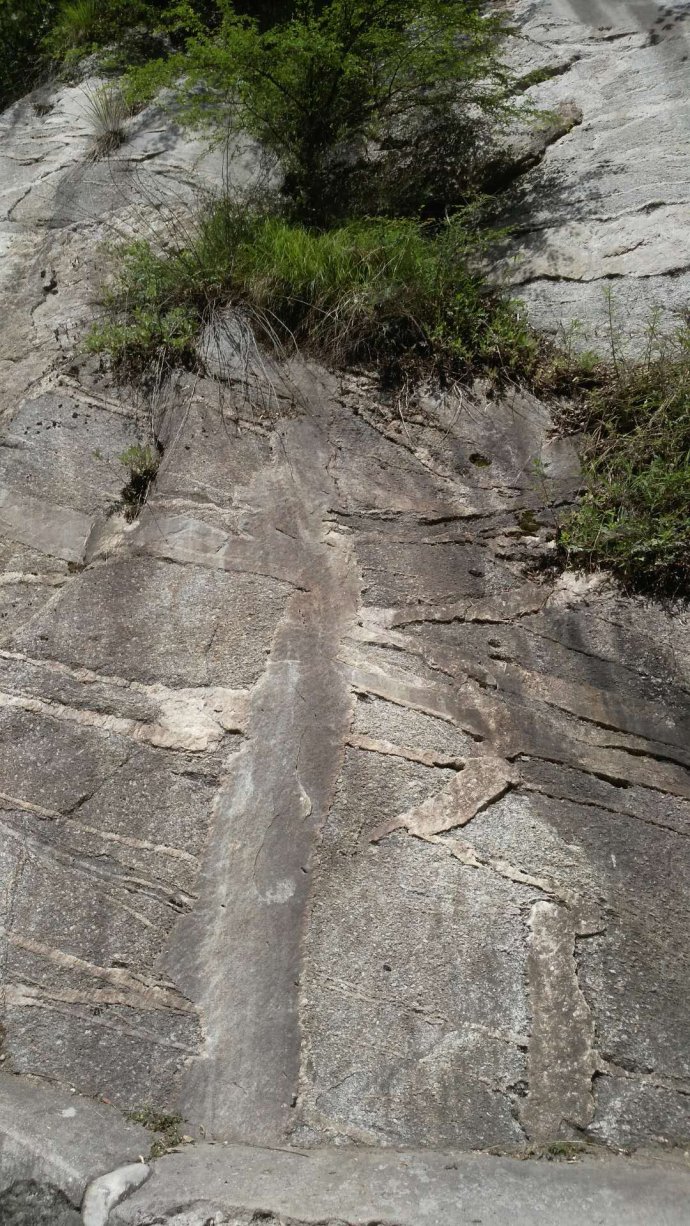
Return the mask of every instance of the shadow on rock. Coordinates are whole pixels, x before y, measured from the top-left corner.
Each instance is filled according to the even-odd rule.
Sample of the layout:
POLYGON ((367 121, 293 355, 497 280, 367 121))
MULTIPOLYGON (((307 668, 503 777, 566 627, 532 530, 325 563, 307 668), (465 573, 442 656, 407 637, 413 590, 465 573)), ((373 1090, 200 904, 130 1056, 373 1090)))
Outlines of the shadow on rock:
POLYGON ((18 1180, 0 1194, 0 1221, 3 1226, 81 1226, 81 1215, 61 1190, 49 1183, 39 1183, 33 1180, 18 1180))

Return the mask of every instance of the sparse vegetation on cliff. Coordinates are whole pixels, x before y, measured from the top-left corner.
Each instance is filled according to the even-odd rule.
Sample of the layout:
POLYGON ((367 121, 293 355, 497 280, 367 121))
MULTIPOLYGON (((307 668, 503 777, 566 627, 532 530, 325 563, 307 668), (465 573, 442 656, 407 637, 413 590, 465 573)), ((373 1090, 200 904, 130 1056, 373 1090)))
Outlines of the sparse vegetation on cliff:
POLYGON ((124 126, 129 115, 129 108, 118 86, 104 85, 97 89, 85 92, 84 111, 93 133, 94 143, 92 154, 95 159, 105 157, 119 147, 124 139, 124 126))
POLYGON ((651 344, 649 353, 642 361, 632 362, 613 355, 598 384, 582 402, 582 425, 585 431, 584 466, 587 490, 576 510, 561 526, 561 544, 569 561, 577 565, 609 567, 630 587, 670 596, 687 594, 690 589, 690 326, 686 325, 672 339, 651 344))
POLYGON ((199 335, 218 309, 234 304, 250 319, 259 339, 285 353, 298 346, 334 364, 371 364, 385 379, 404 383, 423 372, 454 379, 477 375, 526 384, 538 393, 572 397, 584 438, 585 492, 577 509, 560 526, 561 557, 571 565, 610 567, 628 586, 666 593, 686 592, 690 575, 690 330, 639 362, 626 362, 614 349, 608 362, 560 352, 531 333, 517 308, 485 283, 481 270, 492 235, 481 223, 482 167, 490 163, 497 132, 516 114, 516 98, 549 69, 512 80, 500 61, 506 11, 474 0, 304 0, 280 4, 273 0, 120 0, 104 6, 89 0, 0 0, 0 34, 8 51, 0 68, 0 103, 6 103, 51 67, 60 70, 97 51, 107 72, 126 72, 121 85, 106 86, 91 97, 96 156, 106 155, 120 143, 128 104, 142 104, 164 85, 171 87, 178 118, 212 132, 243 129, 257 138, 279 166, 281 187, 256 210, 221 201, 207 207, 177 243, 134 242, 121 251, 119 273, 105 299, 105 315, 86 340, 87 349, 107 352, 129 374, 176 364, 199 365, 199 335))
POLYGON ((98 0, 0 0, 0 109, 7 106, 41 81, 69 72, 86 56, 100 54, 101 68, 120 72, 134 64, 142 64, 164 52, 171 54, 182 48, 189 37, 211 29, 217 16, 217 4, 212 0, 98 0))
MULTIPOLYGON (((143 242, 125 249, 119 276, 107 300, 108 318, 91 332, 89 348, 110 350, 116 361, 135 371, 160 361, 194 362, 197 334, 216 308, 232 303, 248 312, 263 339, 282 348, 298 345, 334 363, 372 363, 394 378, 419 368, 456 375, 521 368, 533 359, 533 342, 510 304, 484 282, 478 257, 491 237, 478 226, 479 164, 500 124, 513 114, 509 75, 499 61, 505 18, 476 0, 329 0, 304 0, 276 16, 275 9, 216 0, 217 22, 203 21, 182 3, 173 10, 189 34, 182 51, 165 54, 127 74, 126 96, 140 104, 166 84, 172 88, 177 116, 213 131, 241 128, 258 138, 280 167, 282 186, 258 211, 220 201, 201 215, 193 232, 162 252, 143 242)), ((173 8, 164 15, 170 27, 173 8)))
POLYGON ((119 277, 108 298, 109 319, 95 327, 86 343, 93 350, 108 349, 116 361, 136 371, 162 361, 195 362, 195 346, 200 329, 219 307, 233 303, 249 314, 259 337, 267 344, 288 352, 297 348, 317 354, 333 364, 369 363, 394 379, 421 368, 455 376, 519 369, 532 359, 531 337, 510 304, 488 288, 473 267, 481 240, 466 217, 457 215, 438 226, 409 219, 357 219, 320 233, 276 215, 258 214, 221 202, 202 217, 194 234, 182 245, 157 255, 148 243, 131 244, 123 253, 119 277))
POLYGON ((120 457, 120 461, 128 471, 128 479, 121 492, 121 503, 126 518, 130 523, 137 518, 146 501, 150 487, 155 479, 160 461, 160 455, 151 445, 133 444, 120 457))
POLYGON ((183 1120, 182 1116, 176 1113, 166 1113, 149 1106, 128 1112, 127 1117, 131 1122, 139 1124, 146 1128, 154 1134, 149 1155, 151 1159, 157 1158, 192 1140, 190 1136, 185 1136, 182 1130, 183 1120))

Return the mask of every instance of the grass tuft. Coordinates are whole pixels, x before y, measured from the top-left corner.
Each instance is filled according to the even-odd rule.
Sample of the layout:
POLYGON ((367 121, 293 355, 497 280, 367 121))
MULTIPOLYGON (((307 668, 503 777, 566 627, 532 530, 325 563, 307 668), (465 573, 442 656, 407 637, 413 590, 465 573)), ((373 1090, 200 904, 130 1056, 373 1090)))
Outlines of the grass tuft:
POLYGON ((124 126, 130 114, 130 110, 119 86, 105 85, 93 90, 84 90, 84 112, 92 130, 94 141, 92 156, 96 159, 107 156, 121 145, 125 138, 124 126))
POLYGON ((585 440, 583 457, 587 489, 578 507, 560 528, 560 544, 569 563, 587 568, 604 567, 612 570, 627 588, 667 597, 687 595, 690 590, 690 324, 639 363, 614 359, 607 376, 583 401, 585 440))
POLYGON ((499 373, 533 361, 534 350, 531 338, 512 306, 486 287, 476 268, 480 241, 464 217, 457 216, 436 227, 413 220, 354 220, 327 232, 314 231, 272 215, 255 214, 221 202, 205 214, 183 246, 157 254, 147 242, 130 245, 122 252, 119 279, 107 302, 109 317, 92 331, 86 345, 93 350, 109 350, 116 362, 139 370, 162 359, 194 363, 198 333, 216 309, 231 304, 249 314, 260 339, 284 352, 298 347, 336 365, 373 365, 394 379, 408 371, 433 369, 438 373, 499 373))
POLYGON ((156 476, 160 457, 149 445, 133 444, 119 457, 122 464, 128 469, 129 477, 121 492, 121 502, 127 522, 132 522, 138 517, 147 499, 150 487, 156 476))
POLYGON ((150 1106, 146 1106, 140 1109, 128 1112, 127 1117, 131 1122, 138 1123, 157 1135, 151 1143, 150 1158, 157 1158, 191 1139, 184 1136, 182 1130, 183 1119, 181 1115, 161 1112, 150 1106))
POLYGON ((49 37, 49 42, 51 50, 65 54, 68 50, 77 49, 83 50, 91 48, 99 39, 103 17, 103 4, 96 0, 72 0, 63 5, 59 11, 54 25, 49 37))

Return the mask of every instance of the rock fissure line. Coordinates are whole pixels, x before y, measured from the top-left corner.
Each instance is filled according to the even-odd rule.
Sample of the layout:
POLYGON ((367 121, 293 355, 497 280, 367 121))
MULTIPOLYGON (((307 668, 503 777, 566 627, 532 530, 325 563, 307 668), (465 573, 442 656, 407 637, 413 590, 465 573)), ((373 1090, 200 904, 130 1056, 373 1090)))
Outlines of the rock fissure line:
MULTIPOLYGON (((680 830, 669 824, 621 808, 617 808, 612 805, 607 805, 600 801, 588 797, 587 802, 588 807, 596 808, 608 813, 615 814, 619 816, 623 813, 632 819, 684 838, 690 837, 690 830, 686 831, 680 830)), ((535 792, 548 798, 572 803, 573 797, 564 792, 549 790, 548 786, 523 781, 520 786, 527 792, 535 792)))
POLYGON ((474 846, 459 839, 450 840, 441 838, 429 838, 429 842, 436 842, 446 847, 452 856, 468 867, 485 869, 516 884, 530 887, 570 909, 577 910, 581 901, 579 895, 560 883, 546 876, 536 876, 525 871, 503 859, 480 852, 474 846))
POLYGON ((448 756, 430 751, 407 746, 402 746, 389 742, 365 736, 350 734, 346 743, 348 747, 359 749, 365 752, 377 753, 386 756, 398 757, 433 768, 442 768, 461 771, 467 765, 465 760, 458 757, 448 756))
MULTIPOLYGON (((70 1020, 77 1019, 88 1026, 129 1036, 134 1039, 142 1039, 148 1044, 181 1053, 186 1057, 194 1057, 196 1048, 159 1033, 147 1030, 133 1023, 129 1025, 117 1018, 117 1014, 107 1015, 97 1009, 101 992, 91 994, 77 989, 69 989, 51 994, 49 990, 22 985, 9 985, 6 989, 7 999, 17 1007, 42 1010, 59 1014, 70 1020), (88 1009, 70 1009, 60 1007, 68 1004, 87 1005, 88 1009)), ((150 1015, 158 1013, 166 1016, 181 1011, 175 1010, 150 1008, 145 1011, 150 1015)), ((134 1003, 131 998, 117 1000, 117 1003, 131 1008, 134 1003)))
POLYGON ((6 937, 10 944, 39 955, 62 966, 76 969, 80 972, 96 979, 102 979, 117 987, 125 988, 132 994, 164 1007, 185 1012, 193 1011, 193 1006, 187 1001, 170 985, 155 981, 149 976, 141 975, 123 968, 113 966, 109 967, 97 966, 80 958, 25 936, 0 929, 0 934, 6 937))

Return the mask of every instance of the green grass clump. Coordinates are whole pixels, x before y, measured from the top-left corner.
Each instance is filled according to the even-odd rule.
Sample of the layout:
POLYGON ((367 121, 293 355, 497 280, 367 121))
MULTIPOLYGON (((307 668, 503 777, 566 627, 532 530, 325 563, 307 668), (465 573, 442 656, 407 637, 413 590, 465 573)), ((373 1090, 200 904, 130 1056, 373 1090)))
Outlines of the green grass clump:
POLYGON ((161 456, 149 445, 133 444, 120 455, 120 461, 128 471, 128 479, 121 492, 121 502, 127 522, 133 522, 138 516, 146 501, 150 487, 156 476, 161 456))
POLYGON ((97 0, 71 0, 60 8, 48 41, 51 49, 63 53, 69 50, 90 48, 97 43, 103 32, 103 5, 97 0))
POLYGON ((97 0, 68 0, 58 8, 50 30, 44 41, 44 50, 53 61, 70 65, 87 55, 98 50, 106 44, 120 38, 129 25, 141 19, 145 6, 139 3, 126 0, 116 0, 111 4, 105 4, 97 0))
POLYGON ((534 361, 533 342, 511 305, 488 289, 476 270, 478 240, 461 215, 435 227, 413 220, 354 220, 326 232, 314 231, 274 215, 256 214, 222 203, 207 211, 183 246, 160 254, 141 241, 124 249, 119 280, 107 300, 108 317, 92 331, 86 345, 93 350, 109 350, 115 361, 139 369, 160 359, 193 362, 198 331, 217 309, 231 303, 249 315, 261 340, 285 351, 297 347, 338 365, 371 364, 391 373, 432 368, 440 372, 496 372, 534 361))
POLYGON ((673 340, 638 364, 616 362, 608 377, 586 400, 584 467, 587 489, 579 506, 561 528, 560 539, 569 563, 611 569, 628 587, 670 597, 686 594, 690 587, 690 327, 686 326, 673 340))
POLYGON ((216 7, 212 0, 186 0, 170 3, 165 0, 70 0, 57 5, 51 0, 51 20, 40 45, 40 54, 58 70, 70 69, 87 55, 97 54, 99 70, 109 75, 136 68, 179 48, 191 34, 204 27, 196 8, 203 10, 216 7))
POLYGON ((117 253, 121 262, 116 284, 104 297, 105 317, 89 331, 85 341, 87 352, 109 352, 116 364, 124 365, 133 373, 144 371, 151 363, 163 360, 184 365, 194 362, 195 345, 204 306, 202 291, 183 252, 168 256, 155 254, 148 242, 137 241, 121 247, 117 253))
POLYGON ((185 1138, 182 1131, 183 1119, 181 1115, 161 1112, 150 1106, 147 1106, 127 1113, 127 1118, 131 1121, 139 1124, 156 1134, 151 1146, 150 1157, 157 1158, 177 1147, 190 1138, 185 1138))

